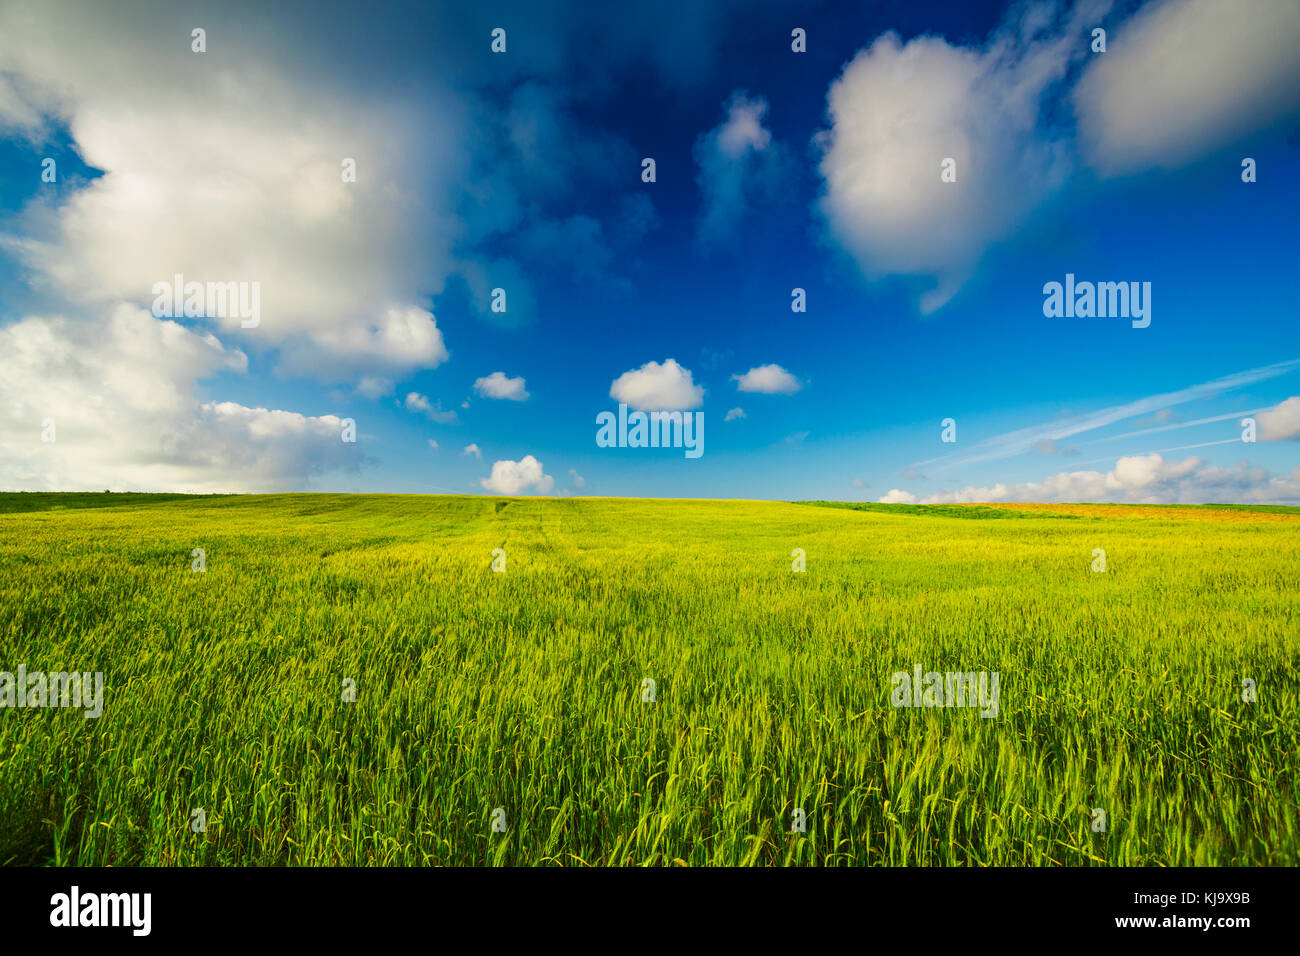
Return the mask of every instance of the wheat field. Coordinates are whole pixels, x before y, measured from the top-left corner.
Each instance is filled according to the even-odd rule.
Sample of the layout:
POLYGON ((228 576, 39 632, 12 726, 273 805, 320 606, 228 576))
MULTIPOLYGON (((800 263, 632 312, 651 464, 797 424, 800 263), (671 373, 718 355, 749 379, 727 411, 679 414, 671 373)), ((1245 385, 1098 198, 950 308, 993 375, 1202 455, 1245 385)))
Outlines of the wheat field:
POLYGON ((221 497, 0 494, 0 672, 103 672, 102 716, 72 707, 0 707, 0 863, 94 865, 1295 865, 1300 862, 1300 786, 1297 779, 1300 509, 860 506, 727 500, 567 499, 303 494, 221 497), (921 670, 997 673, 997 716, 970 707, 895 707, 891 674, 921 670))

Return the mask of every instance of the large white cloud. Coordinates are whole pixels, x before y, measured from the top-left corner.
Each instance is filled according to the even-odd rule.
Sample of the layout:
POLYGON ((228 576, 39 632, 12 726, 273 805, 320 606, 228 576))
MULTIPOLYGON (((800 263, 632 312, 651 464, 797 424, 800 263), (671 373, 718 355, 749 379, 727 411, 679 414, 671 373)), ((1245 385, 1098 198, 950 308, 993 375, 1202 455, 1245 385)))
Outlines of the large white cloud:
POLYGON ((957 46, 934 36, 919 36, 904 44, 895 33, 886 33, 856 55, 830 87, 828 101, 829 128, 817 137, 823 152, 820 169, 825 182, 820 207, 831 236, 842 244, 870 280, 894 274, 927 277, 933 286, 920 297, 921 312, 931 312, 945 304, 968 277, 987 245, 1007 234, 1034 205, 1062 181, 1069 167, 1064 143, 1042 133, 1039 124, 1042 95, 1087 48, 1080 38, 1104 4, 1080 3, 1061 26, 1042 8, 1027 8, 1019 22, 1009 22, 982 50, 957 46), (941 180, 941 163, 954 159, 956 182, 941 180))
POLYGON ((359 467, 358 445, 341 442, 339 418, 195 399, 201 379, 248 368, 244 354, 195 329, 208 328, 252 354, 274 355, 282 371, 332 383, 352 383, 358 395, 378 398, 411 371, 439 366, 449 355, 427 301, 458 263, 453 248, 462 233, 448 211, 452 187, 466 162, 453 145, 465 126, 465 108, 432 92, 425 101, 376 98, 323 57, 304 56, 281 30, 249 31, 249 12, 234 8, 199 18, 175 5, 54 3, 43 6, 0 3, 0 126, 37 144, 68 134, 81 158, 104 175, 77 182, 64 171, 0 231, 0 246, 28 269, 34 290, 59 304, 57 319, 25 318, 3 330, 14 350, 5 349, 5 389, 22 400, 1 438, 4 482, 19 487, 250 490, 300 489, 324 471, 359 467), (180 274, 185 281, 257 284, 261 323, 246 329, 237 313, 184 319, 184 325, 149 315, 156 286, 180 274), (33 449, 29 419, 36 411, 58 422, 57 443, 33 449), (207 53, 192 52, 190 30, 207 29, 207 53), (356 182, 343 182, 343 159, 356 160, 356 182))
POLYGON ((546 494, 553 489, 554 482, 552 476, 545 474, 543 464, 531 455, 526 455, 521 461, 499 460, 494 463, 489 477, 481 480, 482 487, 493 494, 504 495, 516 495, 531 486, 540 494, 546 494))
POLYGON ((64 6, 59 13, 16 3, 0 7, 0 63, 21 79, 19 107, 0 97, 6 117, 18 124, 30 110, 65 123, 86 163, 105 172, 57 204, 38 202, 25 211, 22 239, 9 243, 36 274, 73 300, 98 305, 125 301, 149 308, 154 284, 182 274, 186 281, 259 283, 262 319, 256 329, 241 329, 239 316, 214 316, 217 327, 253 347, 277 347, 288 370, 329 381, 356 381, 364 375, 392 377, 437 365, 448 356, 426 298, 454 266, 443 191, 460 170, 447 141, 455 138, 464 120, 455 105, 438 103, 440 135, 425 134, 428 118, 394 105, 371 103, 322 71, 290 72, 284 62, 242 41, 238 28, 208 21, 207 54, 189 49, 193 14, 166 5, 142 16, 139 8, 97 4, 64 6), (356 160, 356 182, 343 182, 342 160, 356 160))
POLYGON ((0 330, 0 355, 4 355, 4 373, 0 380, 0 487, 45 490, 116 490, 271 491, 301 488, 311 477, 333 469, 355 469, 361 462, 357 444, 343 441, 343 421, 332 415, 310 417, 287 411, 247 407, 231 402, 201 402, 194 393, 194 380, 225 372, 241 373, 247 367, 243 352, 225 347, 214 335, 196 332, 122 304, 97 328, 60 317, 29 317, 0 330), (53 442, 43 441, 44 423, 53 419, 53 442))
POLYGON ((1216 0, 1156 0, 1110 33, 1107 52, 1096 56, 1073 91, 1082 145, 1090 160, 1106 172, 1119 173, 1150 166, 1170 167, 1183 165, 1222 144, 1265 125, 1300 106, 1300 71, 1296 67, 1296 51, 1300 43, 1300 4, 1293 0, 1251 0, 1247 4, 1216 0))
POLYGON ((641 368, 625 372, 611 384, 610 397, 635 409, 644 410, 684 410, 699 407, 703 401, 704 389, 694 383, 691 371, 683 367, 672 358, 668 358, 662 364, 652 361, 645 363, 641 368))
POLYGON ((1087 471, 1061 472, 1037 482, 998 484, 988 487, 971 486, 955 491, 946 490, 923 498, 901 489, 892 489, 880 502, 927 503, 1025 502, 1210 503, 1214 502, 1300 504, 1300 465, 1287 474, 1270 474, 1267 470, 1241 463, 1229 468, 1209 465, 1195 455, 1181 461, 1167 460, 1157 453, 1119 458, 1110 472, 1087 471))

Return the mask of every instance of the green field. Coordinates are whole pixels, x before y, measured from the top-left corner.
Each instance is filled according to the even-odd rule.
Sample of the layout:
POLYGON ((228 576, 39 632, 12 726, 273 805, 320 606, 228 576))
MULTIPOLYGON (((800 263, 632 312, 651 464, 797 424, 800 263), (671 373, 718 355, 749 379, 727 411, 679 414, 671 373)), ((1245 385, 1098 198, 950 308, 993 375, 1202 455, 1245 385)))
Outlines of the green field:
POLYGON ((1300 696, 1300 509, 1018 508, 835 507, 778 502, 319 495, 208 497, 0 495, 0 671, 103 671, 103 716, 89 720, 79 708, 0 708, 0 864, 303 865, 482 864, 1227 865, 1300 863, 1300 696), (998 716, 972 709, 892 707, 891 674, 922 670, 999 673, 998 716), (206 572, 192 571, 193 548, 205 549, 206 572), (792 572, 792 550, 805 550, 806 572, 792 572), (1094 548, 1106 550, 1106 572, 1092 571, 1094 548), (491 570, 495 548, 505 550, 505 572, 491 570))

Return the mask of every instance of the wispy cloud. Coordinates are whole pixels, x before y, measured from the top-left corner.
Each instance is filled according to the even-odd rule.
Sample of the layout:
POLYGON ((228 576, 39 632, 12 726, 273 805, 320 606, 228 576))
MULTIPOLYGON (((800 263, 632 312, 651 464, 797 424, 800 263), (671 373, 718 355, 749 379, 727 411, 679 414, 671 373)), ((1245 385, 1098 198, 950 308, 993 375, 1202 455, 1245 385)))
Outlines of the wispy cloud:
MULTIPOLYGON (((1300 358, 1240 372, 1172 392, 1163 393, 1090 413, 1073 416, 1001 434, 976 443, 970 452, 960 456, 950 455, 915 463, 913 467, 940 462, 951 466, 1009 458, 1029 451, 1044 440, 1057 441, 1100 428, 1140 415, 1150 414, 1166 408, 1206 398, 1288 373, 1300 367, 1300 358)), ((1182 425, 1160 427, 1148 430, 1154 432, 1182 425)))
POLYGON ((1267 409, 1254 409, 1239 412, 1203 418, 1195 420, 1137 430, 1080 443, 1085 445, 1130 438, 1172 430, 1192 427, 1255 415, 1267 409))

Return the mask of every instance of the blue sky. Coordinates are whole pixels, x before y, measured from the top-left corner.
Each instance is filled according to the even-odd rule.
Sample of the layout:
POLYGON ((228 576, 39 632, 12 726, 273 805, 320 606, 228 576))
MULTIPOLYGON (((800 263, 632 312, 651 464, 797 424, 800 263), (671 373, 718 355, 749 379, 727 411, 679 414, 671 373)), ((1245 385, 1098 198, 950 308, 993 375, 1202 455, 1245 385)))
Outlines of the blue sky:
POLYGON ((701 2, 600 15, 578 3, 373 5, 121 4, 0 5, 0 488, 252 491, 307 490, 937 501, 1063 500, 1300 502, 1300 347, 1295 260, 1300 167, 1300 8, 1285 0, 1251 4, 1251 16, 1210 0, 1148 3, 867 5, 701 2), (595 417, 631 395, 637 407, 703 413, 704 455, 690 460, 679 449, 598 447, 595 417), (1044 315, 1044 284, 1077 280, 1151 283, 1150 323, 1044 315), (261 316, 254 328, 229 313, 158 314, 154 283, 185 281, 259 284, 261 316), (1257 441, 1242 442, 1244 415, 1255 419, 1257 441), (505 290, 506 313, 491 311, 492 289, 505 290), (956 442, 941 442, 942 420, 956 421, 956 442), (495 27, 506 30, 506 52, 491 51, 495 27), (791 311, 794 288, 806 291, 806 312, 791 311), (806 53, 791 49, 794 29, 806 31, 806 53))

